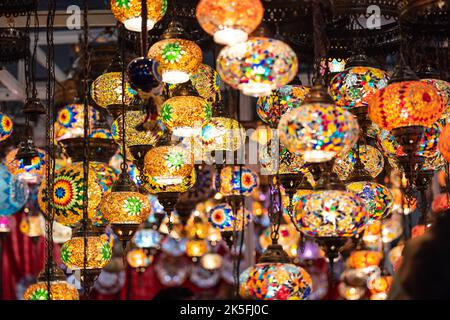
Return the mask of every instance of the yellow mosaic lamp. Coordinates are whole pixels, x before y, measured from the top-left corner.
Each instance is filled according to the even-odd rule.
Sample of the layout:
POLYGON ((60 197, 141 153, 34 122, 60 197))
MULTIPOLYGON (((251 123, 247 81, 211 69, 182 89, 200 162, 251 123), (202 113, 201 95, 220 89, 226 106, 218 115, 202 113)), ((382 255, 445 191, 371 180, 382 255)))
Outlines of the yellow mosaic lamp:
POLYGON ((192 74, 196 72, 201 65, 203 57, 201 48, 194 42, 186 39, 186 35, 179 22, 172 21, 162 36, 162 39, 154 44, 149 50, 148 57, 155 60, 159 63, 159 67, 162 73, 162 81, 171 84, 177 84, 187 82, 192 74))
MULTIPOLYGON (((142 0, 110 0, 111 10, 114 16, 119 22, 123 23, 126 29, 131 31, 138 32, 142 31, 142 0)), ((147 4, 147 30, 152 30, 155 24, 163 18, 167 10, 168 5, 166 0, 146 0, 147 4)))
POLYGON ((161 109, 160 118, 162 122, 175 136, 182 137, 200 136, 202 127, 210 121, 212 113, 211 105, 197 93, 197 92, 189 81, 179 87, 174 94, 174 96, 165 101, 161 109))
POLYGON ((29 286, 26 290, 23 297, 25 301, 26 300, 79 300, 79 295, 77 290, 75 286, 67 282, 64 272, 58 267, 53 263, 50 269, 50 296, 49 298, 47 275, 45 269, 40 273, 38 278, 38 282, 29 286))

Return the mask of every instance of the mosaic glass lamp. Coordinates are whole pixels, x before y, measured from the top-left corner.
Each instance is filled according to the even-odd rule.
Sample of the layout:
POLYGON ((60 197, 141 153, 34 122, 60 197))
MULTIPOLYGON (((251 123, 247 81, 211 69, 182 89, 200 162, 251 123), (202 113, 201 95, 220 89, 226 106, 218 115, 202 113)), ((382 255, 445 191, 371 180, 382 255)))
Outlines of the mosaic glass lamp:
POLYGON ((298 62, 296 54, 288 45, 281 41, 269 38, 259 37, 252 37, 248 41, 229 47, 225 47, 219 54, 217 60, 217 70, 221 78, 233 88, 241 90, 244 94, 257 97, 270 95, 271 91, 281 87, 292 81, 297 74, 298 62))
MULTIPOLYGON (((111 10, 115 18, 122 23, 123 23, 126 29, 131 31, 138 32, 142 32, 142 13, 141 0, 110 0, 111 10)), ((168 8, 167 0, 146 0, 147 4, 147 30, 152 30, 155 24, 163 18, 168 8)))
POLYGON ((252 33, 258 26, 263 19, 264 9, 260 0, 242 0, 244 1, 233 0, 229 1, 225 0, 216 1, 212 0, 201 0, 197 6, 196 13, 197 19, 201 27, 209 34, 214 36, 214 42, 225 45, 234 45, 238 43, 244 42, 248 39, 248 35, 252 33))
POLYGON ((19 179, 28 183, 38 183, 42 178, 45 175, 46 169, 45 159, 46 155, 44 150, 38 148, 36 149, 38 156, 34 157, 31 161, 31 165, 24 165, 23 159, 15 159, 18 150, 17 148, 12 150, 6 155, 5 159, 5 163, 7 168, 10 173, 18 177, 19 179))
POLYGON ((13 123, 10 117, 3 113, 0 113, 0 141, 4 141, 5 140, 12 134, 13 130, 13 123))

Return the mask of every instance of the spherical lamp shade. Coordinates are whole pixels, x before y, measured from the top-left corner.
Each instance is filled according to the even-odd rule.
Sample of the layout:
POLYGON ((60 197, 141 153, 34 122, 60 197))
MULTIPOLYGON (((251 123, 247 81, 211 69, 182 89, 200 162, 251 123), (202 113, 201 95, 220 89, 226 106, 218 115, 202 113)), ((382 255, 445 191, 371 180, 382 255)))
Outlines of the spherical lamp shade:
POLYGON ((248 39, 248 35, 256 29, 262 20, 264 13, 264 9, 260 0, 247 0, 241 1, 233 0, 229 1, 225 0, 216 1, 210 0, 201 0, 197 6, 196 13, 197 19, 201 27, 209 34, 214 36, 214 42, 225 45, 232 45, 246 41, 248 39))
POLYGON ((210 121, 212 113, 211 105, 203 98, 195 96, 175 96, 165 101, 161 108, 160 119, 167 128, 172 131, 175 136, 184 137, 197 136, 201 134, 202 127, 210 121))
POLYGON ((450 124, 446 126, 445 126, 441 132, 439 138, 438 147, 440 152, 444 158, 448 161, 450 161, 450 124))
MULTIPOLYGON (((54 187, 53 192, 49 195, 46 181, 42 181, 38 195, 38 201, 40 209, 45 213, 47 212, 47 203, 51 195, 53 198, 55 220, 63 225, 70 226, 75 224, 83 218, 83 196, 84 178, 82 165, 72 165, 64 168, 55 172, 54 187)), ((93 218, 96 213, 97 206, 99 205, 102 195, 102 188, 97 179, 96 173, 90 168, 89 173, 88 195, 89 199, 88 206, 88 212, 89 218, 93 218)))
POLYGON ((127 254, 127 261, 130 267, 139 271, 143 269, 145 270, 151 263, 153 259, 149 256, 146 254, 144 250, 137 248, 139 249, 134 249, 129 251, 127 254))
POLYGON ((294 218, 295 222, 304 235, 311 237, 340 237, 342 238, 354 236, 362 232, 368 219, 368 215, 365 204, 362 199, 349 192, 333 190, 326 190, 328 191, 317 192, 301 197, 296 205, 294 218))
POLYGON ((433 86, 441 97, 444 105, 444 111, 442 115, 441 116, 440 121, 442 125, 445 125, 450 123, 450 83, 446 81, 437 79, 423 79, 420 81, 422 81, 433 86))
MULTIPOLYGON (((208 65, 202 63, 196 72, 189 77, 195 89, 201 97, 211 104, 215 103, 221 99, 221 93, 220 88, 222 84, 220 77, 216 71, 208 65)), ((179 87, 180 85, 172 84, 168 86, 169 93, 179 87)))
POLYGON ((3 113, 0 113, 0 141, 4 141, 5 140, 12 134, 13 130, 13 123, 10 117, 3 113))
MULTIPOLYGON (((51 300, 79 300, 79 295, 77 290, 75 286, 64 281, 51 281, 50 284, 51 300)), ((48 283, 45 281, 41 281, 28 287, 24 294, 24 300, 49 300, 48 291, 48 283)))
POLYGON ((351 268, 358 269, 365 269, 369 267, 377 267, 381 261, 382 257, 382 253, 378 252, 379 251, 362 250, 358 250, 352 252, 348 260, 348 263, 351 268))
POLYGON ((186 149, 178 146, 159 146, 161 147, 156 147, 147 152, 144 161, 145 173, 148 177, 148 183, 146 187, 149 191, 154 193, 167 192, 184 192, 194 185, 195 181, 195 172, 192 157, 186 149))
POLYGON ((382 219, 388 216, 392 207, 393 203, 393 196, 388 188, 378 183, 365 181, 366 182, 352 182, 347 185, 347 190, 354 193, 363 200, 365 204, 370 218, 375 220, 382 219))
POLYGON ((210 152, 219 150, 224 151, 236 151, 241 147, 245 140, 245 131, 241 124, 238 121, 231 118, 221 117, 212 117, 209 123, 205 124, 202 129, 201 136, 201 140, 203 147, 206 152, 210 152))
MULTIPOLYGON (((91 86, 91 96, 94 102, 99 106, 105 108, 111 105, 122 105, 122 72, 109 72, 99 76, 99 77, 94 80, 91 86)), ((125 92, 124 101, 126 105, 129 105, 137 93, 135 90, 133 90, 127 81, 125 84, 125 92)))
POLYGON ((243 167, 242 170, 237 166, 227 166, 220 171, 220 176, 216 175, 215 178, 215 190, 225 196, 238 195, 249 195, 256 189, 259 184, 259 179, 257 174, 251 170, 247 168, 243 167))
POLYGON ((246 227, 251 220, 251 215, 246 209, 244 215, 242 213, 242 209, 239 209, 237 214, 234 213, 231 206, 227 204, 219 204, 212 208, 209 214, 208 220, 214 228, 218 229, 222 232, 235 231, 233 230, 240 231, 246 227))
POLYGON ((247 269, 240 275, 240 296, 245 299, 278 300, 306 300, 310 295, 312 291, 312 280, 309 274, 302 268, 293 264, 285 263, 259 263, 247 269))
POLYGON ((133 243, 139 248, 159 248, 161 244, 162 239, 162 235, 156 230, 151 229, 147 228, 143 228, 143 229, 137 231, 133 239, 133 243))
MULTIPOLYGON (((374 178, 378 176, 383 170, 384 166, 384 159, 382 153, 376 148, 369 145, 359 145, 359 155, 364 167, 370 175, 374 178)), ((353 148, 349 153, 341 157, 337 158, 334 164, 333 171, 338 175, 341 180, 346 180, 350 175, 353 172, 356 161, 356 148, 353 148)))
POLYGON ((298 62, 296 54, 288 45, 281 41, 269 38, 255 37, 243 43, 222 49, 217 59, 217 70, 221 78, 233 88, 241 90, 244 94, 256 97, 270 95, 271 91, 281 87, 292 81, 297 73, 298 66, 298 62))
POLYGON ((166 83, 173 84, 183 83, 188 81, 190 76, 196 72, 201 65, 203 57, 201 49, 195 42, 178 38, 172 38, 159 41, 152 46, 147 55, 158 62, 162 72, 162 81, 166 83))
POLYGON ((70 240, 63 244, 61 248, 61 259, 67 267, 73 270, 80 270, 84 268, 84 262, 86 261, 86 269, 100 269, 106 267, 112 256, 112 250, 106 234, 96 236, 92 235, 87 237, 87 245, 86 250, 84 244, 85 240, 83 236, 75 236, 70 240), (85 258, 85 251, 86 251, 86 260, 85 258))
POLYGON ((29 193, 26 184, 10 173, 4 165, 0 163, 0 216, 6 216, 11 215, 19 211, 27 202, 29 193))
MULTIPOLYGON (((155 145, 163 135, 164 133, 159 125, 157 125, 156 121, 151 119, 147 119, 147 115, 140 111, 127 111, 125 117, 125 143, 127 147, 138 145, 155 145)), ((121 115, 111 124, 111 131, 112 137, 120 146, 122 143, 122 136, 123 138, 122 125, 123 120, 121 115)), ((126 156, 132 156, 128 151, 126 156)))
POLYGON ((286 146, 289 151, 302 154, 306 162, 323 162, 331 160, 333 158, 347 153, 356 142, 358 138, 359 128, 357 121, 351 113, 343 109, 332 104, 318 103, 306 104, 285 114, 281 119, 278 128, 280 136, 280 141, 286 146))
POLYGON ((7 168, 10 173, 18 177, 20 180, 31 183, 36 183, 40 181, 45 174, 46 170, 46 164, 45 159, 46 155, 44 150, 37 148, 38 156, 34 157, 31 161, 31 165, 24 165, 23 159, 14 159, 19 149, 15 148, 6 155, 5 162, 7 168))
POLYGON ((158 87, 159 83, 156 77, 153 73, 153 66, 154 62, 150 59, 145 57, 140 57, 131 61, 127 67, 127 73, 129 82, 131 87, 135 90, 140 90, 146 92, 150 92, 152 89, 158 87))
POLYGON ((383 129, 390 130, 401 127, 416 126, 430 127, 440 118, 444 110, 444 106, 441 98, 436 90, 433 86, 420 81, 405 81, 393 83, 382 89, 367 97, 368 111, 370 119, 383 129))
POLYGON ((140 224, 146 220, 150 214, 150 204, 147 197, 137 192, 115 192, 113 191, 103 197, 99 208, 104 218, 111 224, 140 224))
MULTIPOLYGON (((115 18, 120 22, 124 24, 125 28, 131 31, 138 32, 142 32, 142 6, 141 8, 142 1, 138 0, 111 0, 111 10, 115 18)), ((155 1, 147 0, 147 30, 153 29, 155 24, 163 18, 167 10, 167 0, 157 0, 155 1)))
POLYGON ((393 280, 393 276, 383 275, 377 275, 375 276, 370 278, 367 285, 371 294, 370 300, 384 300, 386 299, 392 285, 393 280))
POLYGON ((339 73, 334 76, 329 86, 329 91, 338 106, 343 107, 350 108, 362 106, 366 105, 365 97, 388 85, 388 76, 386 72, 377 68, 367 67, 350 67, 339 73))
POLYGON ((194 259, 199 258, 208 252, 208 248, 207 241, 202 239, 191 239, 186 242, 186 255, 189 257, 194 259))
POLYGON ((257 113, 260 119, 271 127, 276 128, 282 115, 300 106, 309 91, 309 88, 297 85, 286 85, 275 90, 268 96, 259 97, 257 104, 257 113))

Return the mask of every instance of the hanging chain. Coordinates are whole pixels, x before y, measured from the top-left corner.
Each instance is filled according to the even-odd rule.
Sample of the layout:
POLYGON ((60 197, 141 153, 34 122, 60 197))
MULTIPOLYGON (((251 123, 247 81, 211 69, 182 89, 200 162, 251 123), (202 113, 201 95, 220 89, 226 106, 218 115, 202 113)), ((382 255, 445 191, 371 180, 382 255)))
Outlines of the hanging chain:
POLYGON ((35 98, 38 96, 36 85, 36 60, 37 48, 39 37, 39 19, 37 10, 35 10, 34 15, 34 40, 33 51, 31 61, 31 75, 32 93, 32 97, 35 98))
POLYGON ((55 80, 54 61, 54 45, 53 40, 54 22, 56 7, 56 0, 49 0, 48 3, 47 30, 46 37, 48 49, 46 63, 48 80, 46 91, 47 106, 46 129, 46 144, 47 148, 46 163, 46 173, 48 200, 46 205, 47 217, 45 228, 46 236, 45 240, 46 254, 46 261, 45 270, 47 285, 48 299, 52 301, 51 282, 51 277, 53 261, 53 232, 54 210, 54 205, 53 201, 55 160, 54 153, 54 130, 53 126, 55 118, 54 101, 55 80))
POLYGON ((84 109, 84 146, 83 169, 83 216, 82 225, 84 233, 84 244, 83 271, 82 284, 85 296, 89 299, 89 285, 87 279, 87 259, 88 241, 87 230, 89 221, 88 220, 88 211, 89 199, 88 195, 89 181, 89 136, 90 130, 89 99, 89 76, 90 66, 89 43, 88 5, 88 0, 83 0, 84 11, 83 12, 83 23, 84 27, 83 38, 83 60, 84 66, 83 73, 83 87, 84 109))
POLYGON ((122 124, 121 128, 122 132, 122 151, 123 161, 121 165, 122 172, 126 173, 128 168, 127 159, 126 142, 125 123, 126 119, 125 96, 126 92, 125 75, 125 48, 124 41, 125 31, 123 27, 120 30, 122 38, 120 45, 121 49, 122 68, 121 73, 122 71, 121 78, 121 87, 122 93, 121 97, 122 109, 122 124))

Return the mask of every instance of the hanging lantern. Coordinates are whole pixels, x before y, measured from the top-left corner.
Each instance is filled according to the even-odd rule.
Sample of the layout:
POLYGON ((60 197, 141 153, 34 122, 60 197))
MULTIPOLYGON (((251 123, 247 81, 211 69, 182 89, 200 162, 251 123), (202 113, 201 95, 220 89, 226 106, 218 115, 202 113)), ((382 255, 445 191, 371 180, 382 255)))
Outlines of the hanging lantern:
MULTIPOLYGON (((214 104, 222 99, 220 89, 222 85, 222 82, 220 77, 216 71, 208 65, 202 63, 196 72, 190 76, 190 80, 195 89, 202 98, 206 100, 210 104, 214 104)), ((172 92, 176 92, 180 85, 172 84, 167 86, 168 91, 167 96, 169 97, 173 96, 172 92)))
POLYGON ((100 204, 99 209, 103 216, 111 225, 115 233, 121 241, 130 241, 140 224, 146 220, 150 214, 150 204, 147 197, 137 192, 137 187, 132 181, 127 172, 120 174, 119 179, 113 187, 112 192, 104 196, 100 204))
MULTIPOLYGON (((54 264, 50 270, 50 294, 51 300, 79 300, 79 295, 77 290, 75 286, 67 282, 64 272, 58 267, 54 264)), ((27 288, 23 296, 24 300, 49 300, 48 288, 48 284, 46 270, 43 270, 40 274, 38 278, 38 282, 35 284, 33 284, 27 288)))
POLYGON ((194 185, 195 181, 195 170, 191 156, 184 148, 177 146, 160 146, 151 149, 145 156, 145 171, 144 171, 148 178, 148 182, 145 186, 147 190, 153 193, 170 192, 184 192, 194 185))
POLYGON ((133 243, 134 243, 136 247, 143 249, 159 249, 161 245, 162 240, 162 236, 158 231, 153 229, 154 228, 145 227, 145 224, 144 227, 136 232, 136 233, 133 239, 133 243))
MULTIPOLYGON (((76 137, 83 136, 84 132, 84 104, 73 104, 67 105, 60 109, 57 114, 56 123, 67 130, 72 135, 70 136, 59 137, 60 139, 71 138, 76 137)), ((89 110, 89 125, 92 130, 100 120, 100 112, 92 106, 88 106, 89 110)))
POLYGON ((197 20, 202 28, 209 34, 214 36, 214 41, 219 44, 228 45, 233 45, 247 41, 249 35, 256 29, 263 19, 264 9, 260 0, 229 1, 225 0, 216 1, 206 0, 201 0, 197 6, 196 13, 197 20))
POLYGON ((242 209, 238 210, 237 214, 234 213, 231 206, 227 204, 223 203, 217 205, 213 207, 209 213, 208 221, 210 222, 213 227, 218 229, 222 232, 233 232, 234 230, 239 231, 243 230, 248 224, 251 220, 251 215, 246 209, 243 216, 242 209))
POLYGON ((369 289, 371 294, 370 299, 373 300, 384 300, 386 299, 391 287, 393 280, 392 276, 381 274, 383 275, 376 275, 370 279, 369 280, 367 285, 369 289))
POLYGON ((182 137, 200 136, 202 127, 210 121, 212 113, 211 105, 204 99, 200 97, 193 87, 188 85, 184 88, 180 88, 177 95, 165 101, 161 108, 160 117, 162 122, 175 136, 182 137))
POLYGON ((133 90, 140 90, 144 92, 151 92, 151 90, 157 87, 159 83, 156 77, 153 73, 153 67, 154 61, 148 58, 144 57, 140 57, 131 61, 127 67, 128 81, 133 90))
POLYGON ((3 113, 0 113, 0 141, 4 141, 5 140, 12 134, 13 130, 13 123, 10 117, 3 113))
POLYGON ((309 88, 298 85, 286 85, 275 90, 268 96, 259 97, 256 108, 259 118, 273 128, 277 127, 280 119, 284 114, 299 107, 309 92, 309 88))
MULTIPOLYGON (((384 166, 384 159, 382 153, 376 148, 369 145, 359 145, 359 154, 361 161, 364 165, 364 169, 369 173, 372 178, 376 178, 383 170, 384 166)), ((352 148, 349 153, 341 157, 337 158, 334 164, 333 171, 338 175, 341 180, 346 180, 350 175, 353 171, 356 163, 356 148, 352 148)))
POLYGON ((3 164, 0 164, 0 216, 8 216, 13 214, 21 210, 26 203, 28 199, 29 192, 27 187, 25 183, 16 177, 11 174, 3 164))
POLYGON ((207 241, 203 239, 191 239, 186 242, 186 255, 191 258, 195 261, 207 253, 208 251, 207 241))
POLYGON ((217 70, 221 78, 233 88, 241 90, 244 94, 257 97, 270 95, 271 91, 281 87, 292 81, 297 73, 298 66, 298 62, 296 54, 288 45, 281 41, 273 39, 260 37, 255 37, 250 39, 246 42, 222 49, 217 59, 217 70))
MULTIPOLYGON (((53 198, 54 212, 56 221, 64 225, 69 226, 73 225, 82 219, 83 215, 83 199, 84 177, 82 164, 76 164, 64 168, 55 172, 54 189, 52 194, 53 198)), ((102 188, 98 181, 92 166, 89 171, 88 198, 89 196, 88 209, 89 218, 93 218, 96 213, 96 209, 100 202, 102 195, 102 188)), ((49 200, 49 196, 47 188, 47 183, 44 179, 40 186, 38 196, 38 203, 41 210, 46 214, 47 208, 47 203, 49 200)))
POLYGON ((445 126, 445 125, 450 123, 450 83, 446 81, 437 79, 422 79, 421 81, 433 86, 436 90, 442 99, 442 101, 444 106, 444 110, 442 115, 441 116, 440 120, 441 124, 445 126))
POLYGON ((204 255, 203 255, 200 260, 200 265, 206 270, 211 271, 218 270, 221 268, 223 259, 221 255, 216 253, 208 253, 204 255))
POLYGON ((61 259, 67 267, 73 270, 79 270, 84 269, 84 263, 86 259, 86 269, 88 270, 103 269, 108 263, 112 256, 112 252, 111 245, 108 240, 108 236, 102 233, 93 226, 89 224, 85 231, 80 223, 74 230, 72 238, 61 246, 61 259), (87 246, 85 251, 85 235, 87 238, 87 246))
POLYGON ((240 285, 239 292, 241 297, 245 299, 280 300, 307 300, 312 291, 312 281, 310 275, 302 268, 291 263, 289 258, 280 245, 271 245, 261 257, 256 265, 245 270, 240 276, 240 285))
POLYGON ((335 106, 328 94, 320 86, 316 86, 311 90, 310 94, 299 108, 293 110, 287 113, 282 117, 278 126, 280 137, 280 141, 286 146, 289 151, 302 154, 306 162, 316 163, 329 161, 335 157, 346 154, 357 141, 359 132, 359 126, 354 116, 346 110, 335 106))
MULTIPOLYGON (((350 109, 354 107, 367 106, 365 101, 364 101, 367 96, 388 85, 388 75, 385 71, 369 66, 363 66, 363 61, 356 61, 350 60, 347 68, 343 71, 335 75, 332 79, 329 86, 329 91, 337 106, 343 107, 350 109)), ((353 59, 361 59, 365 57, 357 56, 353 59)))
POLYGON ((212 117, 209 123, 204 125, 201 132, 201 140, 204 151, 208 152, 217 151, 236 151, 242 146, 245 140, 245 130, 237 120, 225 117, 212 117))
POLYGON ((352 193, 338 190, 327 190, 306 195, 300 198, 295 209, 295 223, 302 233, 309 237, 318 238, 346 238, 355 236, 362 232, 366 224, 368 217, 365 204, 362 199, 352 193))
MULTIPOLYGON (((126 29, 135 32, 142 32, 142 1, 138 0, 111 0, 111 10, 114 16, 119 22, 123 23, 126 29)), ((163 18, 167 10, 167 0, 157 0, 155 1, 147 0, 147 30, 152 30, 155 24, 163 18)))
POLYGON ((376 251, 366 250, 356 250, 358 251, 353 251, 348 259, 348 263, 351 268, 358 269, 365 269, 373 267, 378 267, 381 261, 382 257, 382 253, 376 251))
POLYGON ((393 196, 388 188, 380 184, 374 182, 366 181, 359 181, 347 184, 347 191, 355 193, 359 197, 364 201, 370 219, 377 220, 385 218, 389 215, 393 204, 393 196))
POLYGON ((438 147, 440 152, 444 158, 448 161, 450 161, 450 124, 443 128, 439 137, 438 147))
MULTIPOLYGON (((105 108, 116 105, 122 105, 122 72, 106 72, 98 77, 94 80, 91 86, 91 96, 94 102, 99 106, 105 108)), ((125 92, 124 101, 127 106, 130 105, 137 93, 135 90, 133 90, 127 81, 125 84, 125 92)))
POLYGON ((24 165, 24 161, 16 159, 16 155, 19 149, 14 149, 9 152, 6 156, 5 160, 6 166, 9 172, 14 175, 20 180, 30 183, 38 183, 42 178, 45 174, 46 167, 45 160, 46 155, 44 150, 37 148, 38 156, 31 159, 31 165, 24 165))
POLYGON ((171 84, 177 84, 187 82, 190 76, 196 72, 201 65, 203 57, 201 48, 194 42, 184 38, 186 35, 179 22, 172 21, 163 35, 161 40, 155 43, 149 50, 148 57, 157 61, 162 72, 162 81, 171 84))
POLYGON ((241 170, 239 166, 226 166, 220 171, 220 176, 216 175, 215 178, 215 190, 225 196, 238 195, 250 195, 257 187, 259 183, 259 179, 257 174, 251 170, 247 168, 243 167, 241 170))
POLYGON ((145 272, 145 271, 150 265, 153 261, 153 256, 148 256, 144 250, 140 249, 131 249, 127 254, 127 261, 130 267, 134 269, 139 273, 145 272))

